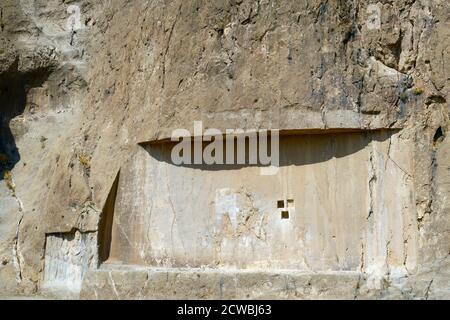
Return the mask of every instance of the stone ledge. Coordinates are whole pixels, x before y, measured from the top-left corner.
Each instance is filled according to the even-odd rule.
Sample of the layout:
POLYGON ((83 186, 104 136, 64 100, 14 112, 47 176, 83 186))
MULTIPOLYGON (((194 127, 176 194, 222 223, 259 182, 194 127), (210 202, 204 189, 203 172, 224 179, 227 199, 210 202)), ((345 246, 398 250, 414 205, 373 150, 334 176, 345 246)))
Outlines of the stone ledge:
POLYGON ((207 299, 354 299, 360 285, 362 274, 357 272, 331 272, 315 273, 290 270, 270 271, 248 270, 212 269, 161 269, 132 266, 105 266, 98 270, 91 270, 85 276, 80 297, 82 299, 207 299))
POLYGON ((449 278, 447 273, 427 273, 405 277, 393 278, 386 275, 377 278, 364 273, 351 271, 315 272, 292 270, 257 270, 181 268, 155 268, 135 265, 103 264, 99 270, 89 270, 84 279, 79 299, 106 300, 222 300, 275 300, 279 299, 306 300, 356 300, 379 299, 415 299, 422 300, 449 299, 449 278))

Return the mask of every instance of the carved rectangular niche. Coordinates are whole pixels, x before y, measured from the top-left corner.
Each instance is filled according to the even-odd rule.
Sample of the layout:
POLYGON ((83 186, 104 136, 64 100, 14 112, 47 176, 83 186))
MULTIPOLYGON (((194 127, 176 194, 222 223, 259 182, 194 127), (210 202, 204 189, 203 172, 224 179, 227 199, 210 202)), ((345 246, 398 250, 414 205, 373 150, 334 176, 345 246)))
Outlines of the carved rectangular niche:
POLYGON ((394 131, 379 131, 305 135, 281 135, 280 140, 280 166, 277 175, 263 176, 258 165, 175 165, 171 160, 172 143, 148 144, 139 149, 122 169, 115 205, 111 247, 111 255, 121 263, 163 267, 210 267, 255 269, 262 268, 325 271, 356 271, 366 268, 394 271, 415 266, 417 234, 411 174, 411 144, 394 131))
POLYGON ((76 231, 72 233, 62 233, 48 234, 46 239, 44 281, 43 287, 48 290, 58 290, 58 288, 75 292, 80 290, 84 275, 89 268, 96 268, 98 264, 97 259, 97 233, 83 233, 76 231))

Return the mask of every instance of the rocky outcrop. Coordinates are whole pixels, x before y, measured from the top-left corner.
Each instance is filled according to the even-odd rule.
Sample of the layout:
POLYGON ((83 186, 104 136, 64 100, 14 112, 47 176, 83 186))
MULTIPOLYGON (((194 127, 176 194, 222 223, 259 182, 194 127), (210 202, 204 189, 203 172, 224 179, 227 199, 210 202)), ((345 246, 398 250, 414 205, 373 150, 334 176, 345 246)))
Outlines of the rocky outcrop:
MULTIPOLYGON (((0 295, 42 292, 46 282, 45 270, 62 268, 58 261, 75 266, 88 281, 81 297, 153 297, 160 287, 177 287, 176 281, 161 282, 144 294, 136 287, 122 291, 110 285, 109 277, 152 278, 153 270, 128 269, 123 271, 98 264, 108 260, 116 242, 108 230, 114 230, 114 217, 127 217, 130 207, 141 215, 148 209, 144 196, 128 192, 147 190, 135 178, 152 177, 151 161, 132 162, 143 152, 142 145, 168 139, 175 128, 192 128, 194 121, 202 121, 205 128, 230 129, 279 129, 296 135, 327 134, 318 140, 337 134, 356 134, 369 140, 361 152, 363 159, 339 179, 362 182, 361 194, 354 198, 364 204, 341 212, 353 212, 365 227, 378 233, 363 235, 365 241, 353 240, 347 256, 344 247, 327 250, 349 258, 353 280, 341 287, 343 293, 331 291, 344 281, 339 275, 343 268, 343 260, 318 264, 322 272, 335 271, 337 275, 316 280, 325 283, 301 294, 275 295, 284 275, 275 276, 273 290, 256 282, 275 273, 278 266, 265 265, 266 270, 253 276, 256 293, 248 297, 307 297, 314 290, 330 292, 327 297, 356 298, 360 297, 433 298, 449 297, 450 212, 449 195, 449 112, 450 6, 447 0, 356 1, 320 0, 309 1, 235 0, 211 1, 75 1, 3 0, 0 8, 0 295), (367 257, 371 255, 378 259, 385 258, 386 262, 369 269, 367 257), (373 131, 392 136, 382 142, 373 135, 373 131), (47 251, 59 247, 75 256, 47 251), (51 239, 58 234, 65 244, 58 245, 51 239), (100 247, 98 257, 90 249, 100 247)), ((168 238, 148 238, 143 268, 163 267, 184 268, 187 264, 157 265, 152 254, 162 242, 180 242, 180 236, 171 237, 163 218, 158 223, 168 238)), ((330 173, 340 152, 316 147, 325 164, 330 173)), ((230 266, 213 266, 210 284, 216 289, 222 283, 220 273, 230 272, 230 266)), ((347 230, 339 218, 319 226, 347 230)), ((312 201, 334 212, 332 196, 325 201, 312 201)), ((325 182, 316 182, 321 190, 339 190, 339 182, 325 189, 325 182)), ((234 288, 230 297, 246 297, 244 291, 234 288)), ((185 253, 181 251, 161 260, 170 261, 185 253)), ((312 266, 294 267, 309 272, 318 271, 312 266)), ((223 297, 215 291, 198 297, 223 297)), ((176 183, 174 193, 183 193, 182 185, 176 183)), ((307 264, 322 252, 312 252, 307 264)), ((307 237, 304 229, 297 234, 303 240, 307 237)), ((194 225, 181 239, 196 231, 194 225)), ((359 153, 348 153, 349 162, 359 153)), ((230 276, 240 278, 242 269, 230 276)), ((314 166, 309 173, 321 172, 314 166)), ((213 190, 205 189, 210 197, 213 190)))

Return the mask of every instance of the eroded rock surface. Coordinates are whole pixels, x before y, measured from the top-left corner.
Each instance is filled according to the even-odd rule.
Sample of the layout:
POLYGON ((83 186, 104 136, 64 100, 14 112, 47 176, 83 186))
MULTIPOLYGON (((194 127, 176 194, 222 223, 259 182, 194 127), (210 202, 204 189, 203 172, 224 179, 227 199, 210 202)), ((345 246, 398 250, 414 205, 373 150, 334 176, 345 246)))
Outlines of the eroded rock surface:
POLYGON ((286 298, 450 298, 449 106, 450 82, 450 5, 447 0, 353 1, 196 0, 128 1, 2 0, 0 10, 0 295, 40 294, 48 276, 60 268, 56 259, 77 267, 85 281, 81 290, 83 298, 182 298, 171 289, 184 286, 198 298, 286 298), (254 186, 252 168, 204 173, 200 168, 179 168, 175 171, 145 150, 146 142, 167 139, 175 128, 192 128, 194 121, 202 121, 205 128, 230 129, 277 129, 294 132, 302 142, 288 147, 287 153, 298 153, 299 163, 281 167, 281 181, 297 192, 292 195, 272 180, 269 186, 280 187, 280 193, 265 197, 254 186), (276 229, 280 219, 277 200, 295 200, 295 211, 291 212, 292 229, 284 239, 276 229), (88 244, 52 245, 51 235, 92 236, 88 244), (189 194, 184 181, 198 181, 199 187, 189 194), (230 197, 236 200, 238 211, 228 210, 230 197), (216 187, 213 183, 230 178, 230 184, 216 187), (67 255, 47 251, 51 248, 66 250, 67 255), (281 268, 293 268, 290 274, 276 273, 281 268), (227 217, 214 230, 217 216, 227 217), (334 143, 341 135, 354 136, 334 143), (166 201, 167 195, 176 196, 175 202, 166 201), (381 16, 372 16, 375 5, 381 16), (298 246, 283 246, 296 240, 298 246), (120 263, 142 265, 120 267, 120 263), (310 133, 326 135, 310 137, 310 133))

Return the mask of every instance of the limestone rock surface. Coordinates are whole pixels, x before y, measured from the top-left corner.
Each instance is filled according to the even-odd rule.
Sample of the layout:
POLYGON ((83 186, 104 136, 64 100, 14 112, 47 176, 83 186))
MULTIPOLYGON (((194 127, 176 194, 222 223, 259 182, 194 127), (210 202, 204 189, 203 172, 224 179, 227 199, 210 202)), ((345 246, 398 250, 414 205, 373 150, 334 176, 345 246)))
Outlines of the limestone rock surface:
POLYGON ((76 297, 90 299, 185 298, 188 293, 197 298, 363 298, 435 299, 450 298, 450 106, 450 3, 446 0, 297 0, 182 0, 126 1, 1 0, 0 9, 0 296, 48 294, 54 286, 77 290, 76 297), (202 121, 204 128, 256 130, 275 129, 293 134, 300 142, 284 142, 287 157, 280 176, 263 185, 253 180, 255 167, 226 169, 174 168, 160 153, 149 150, 147 143, 160 143, 178 128, 192 129, 195 121, 202 121), (277 212, 276 200, 296 200, 288 228, 269 216, 277 212), (227 202, 229 197, 236 199, 234 223, 227 202), (218 215, 226 218, 216 225, 218 215))

